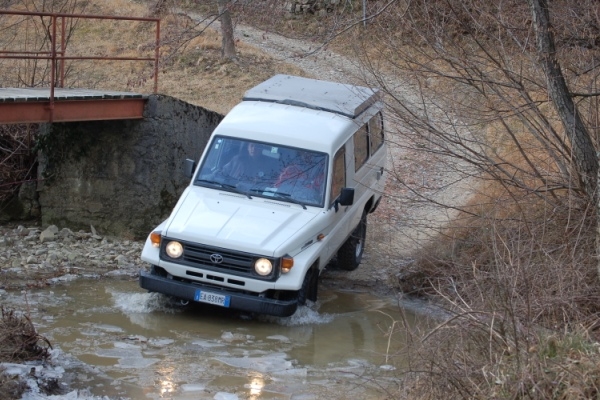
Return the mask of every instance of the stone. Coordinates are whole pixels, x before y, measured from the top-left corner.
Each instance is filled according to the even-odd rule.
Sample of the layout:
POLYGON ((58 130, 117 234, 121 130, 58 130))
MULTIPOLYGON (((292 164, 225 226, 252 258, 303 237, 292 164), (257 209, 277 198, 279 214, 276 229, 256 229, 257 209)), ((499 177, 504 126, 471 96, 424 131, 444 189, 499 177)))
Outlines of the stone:
POLYGON ((122 266, 130 264, 128 258, 124 255, 120 255, 116 257, 117 265, 122 266))
POLYGON ((54 241, 56 236, 55 237, 55 233, 51 231, 45 230, 40 235, 40 241, 41 243, 45 243, 50 241, 54 241))
POLYGON ((60 230, 59 235, 60 237, 65 238, 69 237, 74 236, 73 232, 69 229, 68 228, 64 228, 60 230))
POLYGON ((50 270, 54 268, 52 264, 47 261, 43 261, 40 266, 41 268, 46 270, 50 270))
POLYGON ((294 13, 296 8, 296 3, 292 1, 287 1, 286 3, 285 1, 284 8, 285 10, 291 13, 294 13))
POLYGON ((18 236, 28 236, 30 232, 30 230, 29 229, 24 227, 20 225, 16 228, 16 232, 18 236))

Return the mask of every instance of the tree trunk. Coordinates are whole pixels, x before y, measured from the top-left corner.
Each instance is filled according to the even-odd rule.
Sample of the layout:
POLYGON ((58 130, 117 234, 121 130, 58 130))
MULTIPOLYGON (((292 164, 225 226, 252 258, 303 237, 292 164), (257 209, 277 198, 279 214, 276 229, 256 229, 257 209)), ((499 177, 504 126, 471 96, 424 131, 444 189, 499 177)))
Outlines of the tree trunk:
POLYGON ((229 0, 217 0, 218 8, 218 12, 220 16, 221 29, 222 39, 222 46, 221 53, 222 57, 230 59, 235 59, 236 55, 233 31, 233 26, 230 12, 228 6, 229 0))
POLYGON ((596 240, 597 272, 600 277, 600 224, 600 204, 596 190, 600 178, 598 164, 598 158, 592 141, 588 131, 582 121, 570 94, 560 67, 556 58, 556 53, 553 35, 549 19, 549 14, 547 0, 528 0, 532 15, 538 54, 543 69, 547 77, 549 94, 558 113, 571 144, 574 162, 583 187, 588 197, 596 205, 596 240))
POLYGON ((573 158, 582 186, 590 200, 594 201, 597 199, 596 190, 598 178, 598 160, 593 143, 588 131, 579 114, 571 96, 556 56, 555 44, 550 22, 547 0, 528 0, 532 15, 538 55, 542 67, 546 75, 549 95, 560 118, 570 142, 573 154, 573 158))

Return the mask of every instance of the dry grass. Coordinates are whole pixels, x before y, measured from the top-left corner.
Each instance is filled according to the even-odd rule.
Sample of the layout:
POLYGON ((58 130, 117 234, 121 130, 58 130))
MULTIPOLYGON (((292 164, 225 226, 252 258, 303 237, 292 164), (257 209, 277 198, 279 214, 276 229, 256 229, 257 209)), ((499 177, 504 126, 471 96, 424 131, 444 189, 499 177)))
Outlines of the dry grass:
MULTIPOLYGON (((43 361, 50 357, 50 350, 52 346, 49 340, 38 333, 33 323, 29 317, 12 309, 7 309, 1 305, 0 310, 0 363, 21 363, 29 361, 43 361)), ((28 388, 26 383, 18 376, 5 375, 3 368, 0 368, 0 400, 6 400, 19 399, 28 388)), ((44 383, 41 388, 48 394, 57 394, 59 389, 58 382, 52 379, 44 383)))
MULTIPOLYGON (((277 73, 305 75, 303 71, 288 64, 273 61, 268 55, 253 47, 237 42, 238 60, 234 62, 221 59, 220 49, 221 37, 213 28, 203 29, 187 16, 168 14, 161 17, 161 57, 158 80, 160 93, 176 97, 188 102, 225 114, 239 101, 246 90, 277 73)), ((81 19, 77 21, 67 47, 67 56, 146 57, 153 57, 155 35, 154 24, 145 22, 90 20, 81 19)), ((67 62, 66 86, 118 90, 128 90, 151 94, 153 88, 153 71, 151 63, 136 61, 76 61, 67 62)), ((44 63, 39 63, 36 69, 31 61, 13 62, 0 62, 1 86, 22 86, 22 82, 34 82, 38 84, 48 80, 44 63), (32 76, 32 71, 36 71, 37 76, 32 76)), ((143 17, 151 15, 150 4, 115 0, 90 5, 82 11, 89 14, 116 15, 143 17)), ((16 42, 0 41, 10 50, 29 50, 40 46, 40 40, 32 38, 31 31, 36 22, 13 24, 18 18, 4 17, 0 32, 15 34, 22 40, 16 42)))
POLYGON ((479 310, 466 310, 461 315, 442 324, 425 334, 412 332, 410 344, 405 347, 402 357, 412 360, 409 366, 401 372, 405 379, 397 397, 416 399, 518 399, 522 398, 537 399, 593 399, 600 395, 600 370, 598 346, 592 343, 585 332, 578 331, 567 334, 542 334, 522 329, 512 331, 512 324, 500 315, 479 310))
POLYGON ((52 347, 49 341, 44 337, 38 334, 31 320, 26 315, 20 315, 13 310, 8 310, 1 306, 0 335, 0 362, 20 362, 34 360, 44 359, 49 357, 49 351, 52 347))
MULTIPOLYGON (((49 351, 52 347, 48 339, 37 333, 36 329, 31 321, 27 316, 18 314, 17 312, 0 307, 1 314, 0 325, 0 363, 6 362, 11 363, 21 363, 26 361, 39 360, 45 360, 50 356, 49 351)), ((5 375, 0 368, 0 400, 19 399, 26 389, 26 384, 18 378, 15 378, 5 375)))

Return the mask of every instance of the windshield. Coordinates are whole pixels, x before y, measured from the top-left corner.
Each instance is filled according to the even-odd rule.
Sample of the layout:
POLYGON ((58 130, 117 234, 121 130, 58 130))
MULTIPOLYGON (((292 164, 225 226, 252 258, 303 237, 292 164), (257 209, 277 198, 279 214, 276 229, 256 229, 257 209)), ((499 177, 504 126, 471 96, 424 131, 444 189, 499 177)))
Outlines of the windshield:
POLYGON ((196 185, 233 191, 252 196, 267 197, 286 202, 322 207, 324 201, 328 156, 324 153, 272 144, 220 136, 216 136, 212 141, 194 183, 196 185))

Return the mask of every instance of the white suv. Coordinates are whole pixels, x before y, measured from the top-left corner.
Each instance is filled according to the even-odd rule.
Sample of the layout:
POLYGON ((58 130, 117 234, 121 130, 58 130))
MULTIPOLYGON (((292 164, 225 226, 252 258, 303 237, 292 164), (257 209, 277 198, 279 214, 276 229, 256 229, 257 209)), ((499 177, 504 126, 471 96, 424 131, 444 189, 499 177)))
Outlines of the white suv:
POLYGON ((364 248, 368 214, 375 210, 381 199, 386 177, 384 170, 386 150, 382 112, 383 104, 376 89, 278 74, 246 92, 242 102, 231 110, 213 132, 197 169, 192 160, 187 160, 192 179, 168 218, 151 233, 146 241, 141 258, 151 264, 150 271, 141 271, 140 286, 152 292, 159 292, 186 301, 195 301, 251 312, 281 316, 293 315, 299 304, 316 300, 318 275, 335 256, 340 269, 353 270, 360 264, 364 248))

